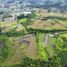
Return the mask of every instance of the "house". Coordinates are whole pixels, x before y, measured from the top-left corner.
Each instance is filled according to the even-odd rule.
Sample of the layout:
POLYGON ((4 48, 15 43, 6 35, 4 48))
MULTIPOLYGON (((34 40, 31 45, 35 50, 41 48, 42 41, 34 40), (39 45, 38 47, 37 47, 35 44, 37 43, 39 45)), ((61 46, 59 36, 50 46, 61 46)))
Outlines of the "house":
POLYGON ((30 11, 26 11, 21 14, 27 15, 32 13, 30 11))
POLYGON ((4 17, 3 20, 5 22, 10 22, 14 20, 12 16, 8 16, 10 17, 4 17))

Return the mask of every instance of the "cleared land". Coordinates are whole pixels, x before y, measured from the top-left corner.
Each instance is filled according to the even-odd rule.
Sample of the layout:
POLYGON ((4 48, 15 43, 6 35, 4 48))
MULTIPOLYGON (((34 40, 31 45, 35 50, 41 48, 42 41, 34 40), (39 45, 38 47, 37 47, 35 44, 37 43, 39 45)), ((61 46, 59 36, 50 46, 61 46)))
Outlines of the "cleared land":
MULTIPOLYGON (((11 53, 9 57, 8 55, 8 57, 3 63, 2 61, 2 66, 8 66, 8 67, 15 64, 19 64, 23 62, 23 58, 28 57, 33 59, 37 59, 37 49, 35 36, 33 34, 29 34, 29 35, 17 37, 9 37, 9 41, 10 45, 9 43, 9 48, 11 48, 11 53)), ((8 46, 8 45, 7 44, 7 46, 8 46)))

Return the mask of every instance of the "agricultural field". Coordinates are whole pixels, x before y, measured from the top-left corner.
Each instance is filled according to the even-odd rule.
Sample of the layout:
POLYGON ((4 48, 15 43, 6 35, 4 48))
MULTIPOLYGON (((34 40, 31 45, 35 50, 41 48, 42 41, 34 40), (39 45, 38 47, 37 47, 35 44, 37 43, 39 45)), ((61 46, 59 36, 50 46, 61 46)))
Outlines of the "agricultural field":
POLYGON ((28 28, 35 29, 48 30, 67 30, 67 15, 66 14, 56 13, 51 13, 53 12, 49 13, 45 12, 42 14, 40 11, 39 15, 40 14, 42 15, 38 18, 34 20, 32 24, 28 26, 28 28))

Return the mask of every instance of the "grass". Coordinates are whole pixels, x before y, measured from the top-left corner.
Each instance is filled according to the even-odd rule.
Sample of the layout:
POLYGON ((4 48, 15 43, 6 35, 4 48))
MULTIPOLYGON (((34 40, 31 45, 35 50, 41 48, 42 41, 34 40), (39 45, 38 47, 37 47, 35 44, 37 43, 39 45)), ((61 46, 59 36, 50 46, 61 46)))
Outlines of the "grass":
POLYGON ((36 36, 37 49, 38 53, 38 59, 39 59, 43 60, 48 61, 48 57, 47 53, 45 49, 46 46, 44 42, 44 36, 46 36, 42 33, 37 33, 36 36))
POLYGON ((25 28, 22 24, 18 23, 16 21, 14 22, 10 22, 6 24, 7 23, 3 22, 1 23, 1 27, 5 28, 1 31, 4 33, 8 33, 6 32, 11 33, 17 32, 16 33, 23 31, 26 33, 27 33, 26 29, 25 28))
POLYGON ((18 37, 9 37, 9 49, 11 50, 11 54, 10 52, 9 55, 7 59, 3 62, 2 61, 2 66, 4 67, 5 66, 9 67, 9 66, 17 64, 21 64, 23 61, 23 60, 26 56, 30 58, 35 59, 37 58, 36 51, 37 53, 36 48, 36 42, 35 37, 30 37, 25 39, 27 40, 31 43, 29 44, 31 45, 27 46, 22 42, 19 40, 23 38, 24 37, 20 36, 18 37))
MULTIPOLYGON (((10 37, 9 40, 10 45, 9 43, 9 49, 11 49, 11 55, 9 52, 10 55, 8 57, 2 64, 3 67, 6 66, 8 66, 9 67, 10 65, 19 64, 22 62, 22 59, 24 56, 23 52, 24 53, 23 49, 25 48, 25 46, 20 46, 19 42, 17 41, 18 37, 10 37), (23 47, 21 48, 19 47, 23 47)), ((23 44, 22 43, 22 45, 23 45, 23 44)))
POLYGON ((32 59, 35 59, 36 61, 37 57, 37 49, 36 40, 35 36, 31 36, 27 38, 24 39, 30 42, 29 46, 25 49, 25 52, 26 56, 32 59))
POLYGON ((41 29, 46 30, 55 30, 53 29, 62 30, 67 30, 67 25, 66 27, 67 23, 59 20, 55 21, 51 19, 44 21, 40 20, 34 21, 32 25, 28 26, 28 28, 40 29, 43 30, 41 29), (57 24, 57 22, 58 22, 58 23, 57 24))
POLYGON ((66 14, 58 13, 46 13, 48 12, 42 13, 41 11, 41 15, 43 15, 38 18, 40 19, 35 19, 32 24, 27 27, 30 28, 36 29, 47 30, 56 30, 54 29, 59 30, 67 30, 67 19, 65 18, 67 18, 66 14))
POLYGON ((0 22, 0 27, 4 27, 7 26, 7 27, 12 26, 17 24, 17 21, 12 21, 14 22, 0 22))
POLYGON ((3 47, 0 48, 0 64, 1 66, 2 62, 6 61, 6 60, 9 56, 11 53, 11 51, 9 47, 8 37, 6 36, 4 36, 0 35, 0 41, 4 42, 3 43, 3 47))
POLYGON ((27 18, 21 18, 23 19, 19 19, 19 23, 25 23, 27 20, 27 18))

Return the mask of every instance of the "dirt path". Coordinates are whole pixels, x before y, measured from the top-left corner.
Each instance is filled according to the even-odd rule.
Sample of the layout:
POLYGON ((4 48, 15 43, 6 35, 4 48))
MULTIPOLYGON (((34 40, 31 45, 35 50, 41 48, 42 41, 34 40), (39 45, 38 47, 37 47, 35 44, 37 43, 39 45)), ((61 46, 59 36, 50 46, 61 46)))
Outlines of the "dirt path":
POLYGON ((48 45, 49 43, 49 34, 46 34, 45 37, 45 44, 48 45))

